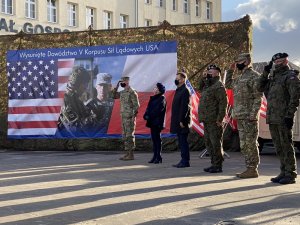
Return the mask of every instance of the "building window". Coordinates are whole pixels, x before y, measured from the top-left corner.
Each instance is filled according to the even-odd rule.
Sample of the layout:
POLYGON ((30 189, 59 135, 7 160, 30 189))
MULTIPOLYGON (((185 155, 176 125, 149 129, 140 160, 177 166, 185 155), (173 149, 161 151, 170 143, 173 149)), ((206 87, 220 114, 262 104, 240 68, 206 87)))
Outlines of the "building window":
POLYGON ((55 0, 47 0, 47 16, 48 22, 57 22, 57 1, 55 0))
POLYGON ((36 17, 36 1, 34 0, 26 0, 25 3, 25 14, 27 18, 35 19, 36 17))
POLYGON ((107 11, 104 11, 103 18, 104 25, 104 29, 111 29, 112 27, 112 13, 107 11))
POLYGON ((7 14, 12 14, 13 11, 12 0, 1 0, 1 12, 7 14))
POLYGON ((195 14, 198 18, 200 15, 200 0, 196 0, 195 3, 195 14))
POLYGON ((177 11, 177 0, 172 0, 172 9, 173 11, 177 11))
POLYGON ((70 3, 68 5, 68 10, 69 26, 76 26, 77 9, 77 6, 74 4, 70 3))
POLYGON ((145 22, 145 26, 147 27, 152 26, 152 20, 146 19, 145 22))
POLYGON ((160 7, 164 7, 164 0, 158 0, 158 6, 160 7))
POLYGON ((151 4, 151 0, 145 0, 145 4, 151 4))
POLYGON ((128 26, 128 16, 126 15, 120 15, 120 28, 127 28, 128 26))
POLYGON ((184 13, 187 14, 188 14, 189 10, 188 5, 188 0, 184 0, 183 9, 184 13))
POLYGON ((207 4, 205 5, 207 5, 206 12, 207 16, 207 20, 212 20, 212 3, 208 1, 207 0, 207 4))
POLYGON ((94 28, 95 28, 95 10, 96 9, 87 7, 86 10, 86 27, 88 28, 90 26, 94 28))

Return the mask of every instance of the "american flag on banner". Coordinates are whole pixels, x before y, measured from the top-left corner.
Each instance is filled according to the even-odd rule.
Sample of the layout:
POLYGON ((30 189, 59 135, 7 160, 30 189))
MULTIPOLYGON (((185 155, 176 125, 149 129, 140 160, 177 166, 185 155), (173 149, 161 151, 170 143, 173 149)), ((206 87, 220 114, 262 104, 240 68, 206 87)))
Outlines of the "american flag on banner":
POLYGON ((266 118, 267 104, 267 100, 265 96, 266 95, 263 95, 262 100, 261 106, 260 109, 260 115, 261 117, 266 118))
POLYGON ((198 118, 198 111, 199 99, 199 95, 196 93, 191 84, 188 79, 186 82, 187 87, 190 91, 191 95, 192 109, 192 127, 200 136, 204 136, 204 128, 203 123, 199 123, 198 118))
POLYGON ((62 104, 63 104, 63 99, 67 84, 70 75, 74 64, 74 59, 50 59, 38 60, 29 60, 11 61, 7 62, 8 90, 9 97, 8 120, 8 136, 11 137, 15 136, 24 138, 28 137, 43 136, 48 136, 55 135, 57 128, 57 123, 62 104))

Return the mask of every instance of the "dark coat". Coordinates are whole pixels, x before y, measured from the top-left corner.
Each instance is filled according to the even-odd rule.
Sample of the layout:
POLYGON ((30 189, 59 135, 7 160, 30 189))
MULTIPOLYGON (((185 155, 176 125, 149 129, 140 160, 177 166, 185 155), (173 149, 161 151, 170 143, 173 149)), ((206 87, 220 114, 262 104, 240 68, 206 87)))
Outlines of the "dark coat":
POLYGON ((147 121, 146 126, 150 128, 154 128, 164 129, 165 116, 166 112, 166 101, 165 96, 161 94, 156 94, 158 95, 151 96, 146 110, 144 115, 143 118, 147 121))
POLYGON ((171 126, 170 131, 172 133, 189 133, 189 129, 191 126, 191 101, 190 97, 191 95, 185 84, 176 89, 172 104, 171 126), (184 128, 180 128, 180 122, 182 122, 184 126, 184 128))

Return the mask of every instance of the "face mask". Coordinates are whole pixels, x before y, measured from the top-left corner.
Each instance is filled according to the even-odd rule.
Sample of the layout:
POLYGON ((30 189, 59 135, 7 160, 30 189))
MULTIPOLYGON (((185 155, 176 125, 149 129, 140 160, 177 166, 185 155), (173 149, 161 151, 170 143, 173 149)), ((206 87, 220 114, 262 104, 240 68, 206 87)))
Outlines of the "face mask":
POLYGON ((244 69, 246 65, 243 63, 241 64, 236 64, 237 69, 239 70, 243 70, 244 69))
POLYGON ((121 83, 120 86, 124 88, 125 86, 126 88, 126 83, 121 83))
POLYGON ((209 79, 213 78, 212 77, 212 74, 207 74, 206 78, 209 79))
POLYGON ((275 64, 275 70, 277 70, 283 67, 284 66, 282 62, 281 64, 275 64))
POLYGON ((177 87, 179 84, 179 80, 175 80, 174 82, 177 87))

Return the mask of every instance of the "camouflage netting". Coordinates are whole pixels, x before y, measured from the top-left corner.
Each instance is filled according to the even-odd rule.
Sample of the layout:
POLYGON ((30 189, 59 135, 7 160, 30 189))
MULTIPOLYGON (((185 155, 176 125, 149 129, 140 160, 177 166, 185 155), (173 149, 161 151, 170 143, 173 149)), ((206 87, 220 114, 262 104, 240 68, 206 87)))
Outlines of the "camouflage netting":
MULTIPOLYGON (((244 18, 231 22, 184 25, 177 25, 173 26, 165 21, 161 26, 151 27, 108 30, 91 30, 79 32, 47 34, 29 34, 21 33, 14 35, 0 36, 0 46, 1 50, 0 59, 0 148, 12 149, 41 150, 60 150, 67 149, 90 150, 121 150, 121 139, 89 139, 63 140, 59 139, 55 140, 42 139, 34 140, 6 140, 7 126, 7 111, 8 99, 6 69, 6 54, 7 50, 43 48, 58 48, 82 46, 121 44, 141 42, 148 42, 168 40, 177 40, 178 44, 178 68, 185 68, 189 76, 189 79, 196 89, 198 80, 207 65, 213 63, 217 64, 224 70, 233 60, 238 53, 251 51, 252 26, 249 15, 244 18)), ((203 148, 203 141, 198 134, 193 132, 190 136, 191 150, 197 150, 203 148)), ((173 150, 177 147, 173 138, 164 140, 164 150, 173 150)), ((149 139, 137 139, 137 150, 141 149, 145 150, 145 146, 151 147, 149 139)))

